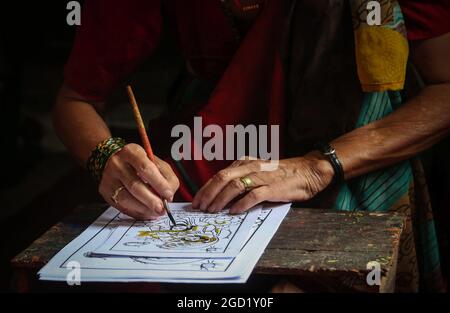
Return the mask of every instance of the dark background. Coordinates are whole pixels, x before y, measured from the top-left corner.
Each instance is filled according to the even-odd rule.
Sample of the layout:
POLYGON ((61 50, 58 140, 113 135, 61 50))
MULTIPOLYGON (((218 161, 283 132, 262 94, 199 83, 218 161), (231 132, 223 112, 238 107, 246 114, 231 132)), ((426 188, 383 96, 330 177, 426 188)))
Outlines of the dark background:
POLYGON ((0 6, 0 131, 1 144, 0 163, 2 167, 0 185, 0 242, 1 246, 0 257, 0 289, 10 290, 10 277, 9 259, 28 244, 57 218, 45 218, 49 215, 45 207, 32 209, 27 207, 34 198, 49 188, 65 172, 73 165, 56 138, 51 133, 49 112, 58 87, 61 83, 61 68, 67 57, 75 30, 65 23, 65 11, 66 3, 62 1, 33 1, 28 3, 8 1, 0 6))
MULTIPOLYGON (((52 130, 50 112, 58 89, 62 82, 62 70, 69 54, 76 27, 66 25, 66 1, 47 1, 0 3, 0 166, 0 290, 5 291, 13 290, 9 260, 70 211, 82 198, 100 202, 95 185, 86 174, 68 155, 52 130)), ((147 119, 158 116, 163 111, 167 91, 178 71, 182 62, 170 38, 165 38, 154 56, 130 79, 138 92, 144 115, 147 119)), ((444 255, 443 264, 446 270, 449 263, 450 197, 450 158, 449 139, 423 155, 426 169, 444 255)), ((118 90, 117 94, 113 95, 107 117, 109 123, 117 132, 134 130, 132 115, 126 102, 125 93, 118 90)))
MULTIPOLYGON (((11 291, 15 286, 11 286, 12 274, 9 263, 10 259, 23 250, 44 232, 66 215, 76 206, 85 201, 101 202, 96 185, 66 151, 53 131, 50 113, 58 91, 63 81, 63 67, 69 55, 77 26, 68 26, 66 21, 68 1, 48 1, 14 2, 0 5, 0 163, 0 291, 11 291)), ((142 115, 148 120, 158 117, 164 108, 168 89, 181 68, 182 61, 170 36, 165 36, 155 54, 129 79, 132 84, 141 106, 142 115)), ((117 92, 111 96, 106 114, 106 119, 116 135, 127 137, 136 132, 134 120, 128 102, 124 88, 118 88, 117 92)))

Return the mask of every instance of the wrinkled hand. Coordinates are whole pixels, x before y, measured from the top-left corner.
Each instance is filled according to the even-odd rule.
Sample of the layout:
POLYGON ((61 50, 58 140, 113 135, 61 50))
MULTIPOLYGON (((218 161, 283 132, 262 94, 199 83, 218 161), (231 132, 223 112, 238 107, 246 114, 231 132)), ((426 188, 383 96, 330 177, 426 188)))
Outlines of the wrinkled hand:
POLYGON ((139 220, 145 220, 154 219, 164 214, 163 204, 160 198, 161 195, 167 200, 172 201, 173 197, 179 186, 179 181, 169 164, 156 157, 156 164, 150 161, 147 156, 144 149, 140 146, 135 144, 128 144, 120 151, 112 156, 108 161, 105 167, 99 187, 99 192, 108 203, 119 210, 123 213, 139 220), (112 196, 120 187, 124 187, 117 196, 117 204, 113 201, 112 196))
POLYGON ((229 167, 219 172, 202 187, 193 200, 193 207, 206 212, 215 213, 220 211, 233 201, 238 200, 230 206, 230 213, 237 214, 244 212, 256 205, 265 201, 278 202, 307 201, 323 190, 331 183, 334 173, 331 163, 321 157, 319 153, 312 152, 306 156, 292 159, 281 160, 275 170, 269 171, 263 171, 261 166, 268 161, 254 160, 248 160, 236 161, 229 167), (252 189, 246 193, 244 184, 239 178, 248 177, 252 182, 252 189))

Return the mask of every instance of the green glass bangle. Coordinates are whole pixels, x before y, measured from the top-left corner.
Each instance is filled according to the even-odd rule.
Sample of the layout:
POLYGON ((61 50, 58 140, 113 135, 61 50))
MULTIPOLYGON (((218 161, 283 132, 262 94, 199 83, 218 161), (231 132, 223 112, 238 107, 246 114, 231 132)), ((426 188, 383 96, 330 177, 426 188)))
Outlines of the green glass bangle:
POLYGON ((103 141, 96 146, 92 153, 87 162, 87 169, 91 175, 95 180, 100 181, 102 177, 103 171, 105 167, 107 162, 111 156, 118 152, 126 145, 126 141, 124 139, 116 137, 112 137, 103 141))

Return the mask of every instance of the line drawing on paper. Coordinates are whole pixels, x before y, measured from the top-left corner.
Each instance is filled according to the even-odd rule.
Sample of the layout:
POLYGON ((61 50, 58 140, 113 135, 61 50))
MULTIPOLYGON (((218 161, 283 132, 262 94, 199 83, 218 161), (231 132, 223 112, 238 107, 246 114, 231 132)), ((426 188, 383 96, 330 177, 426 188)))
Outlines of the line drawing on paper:
MULTIPOLYGON (((90 240, 86 242, 61 262, 58 266, 62 271, 65 271, 67 263, 73 260, 80 261, 82 270, 119 271, 128 271, 135 272, 144 271, 146 272, 150 270, 155 272, 164 271, 177 271, 181 273, 186 271, 195 272, 227 272, 229 267, 234 263, 235 259, 217 259, 213 258, 193 259, 171 258, 147 257, 131 257, 121 258, 98 256, 91 252, 99 244, 94 242, 97 236, 103 237, 100 241, 109 238, 116 227, 126 220, 121 218, 121 214, 117 214, 109 220, 101 228, 90 240)), ((251 233, 247 239, 245 246, 262 225, 270 214, 271 210, 263 209, 252 228, 251 233)))
POLYGON ((209 215, 201 214, 195 211, 191 211, 183 214, 176 214, 177 226, 172 226, 168 218, 152 221, 135 221, 113 245, 110 251, 135 251, 140 252, 163 251, 174 251, 178 252, 189 251, 200 251, 210 253, 219 253, 226 250, 247 215, 230 215, 225 213, 213 214, 209 215))

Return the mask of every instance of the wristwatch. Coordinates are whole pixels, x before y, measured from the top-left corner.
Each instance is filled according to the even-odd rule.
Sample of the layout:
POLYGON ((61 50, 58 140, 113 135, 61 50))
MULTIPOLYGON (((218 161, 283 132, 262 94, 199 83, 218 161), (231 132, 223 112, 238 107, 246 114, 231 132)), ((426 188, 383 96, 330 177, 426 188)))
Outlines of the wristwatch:
POLYGON ((332 184, 340 184, 344 182, 344 173, 342 165, 336 153, 336 151, 332 146, 327 143, 320 142, 315 145, 316 149, 318 149, 328 160, 332 166, 334 170, 334 175, 333 179, 332 184))

